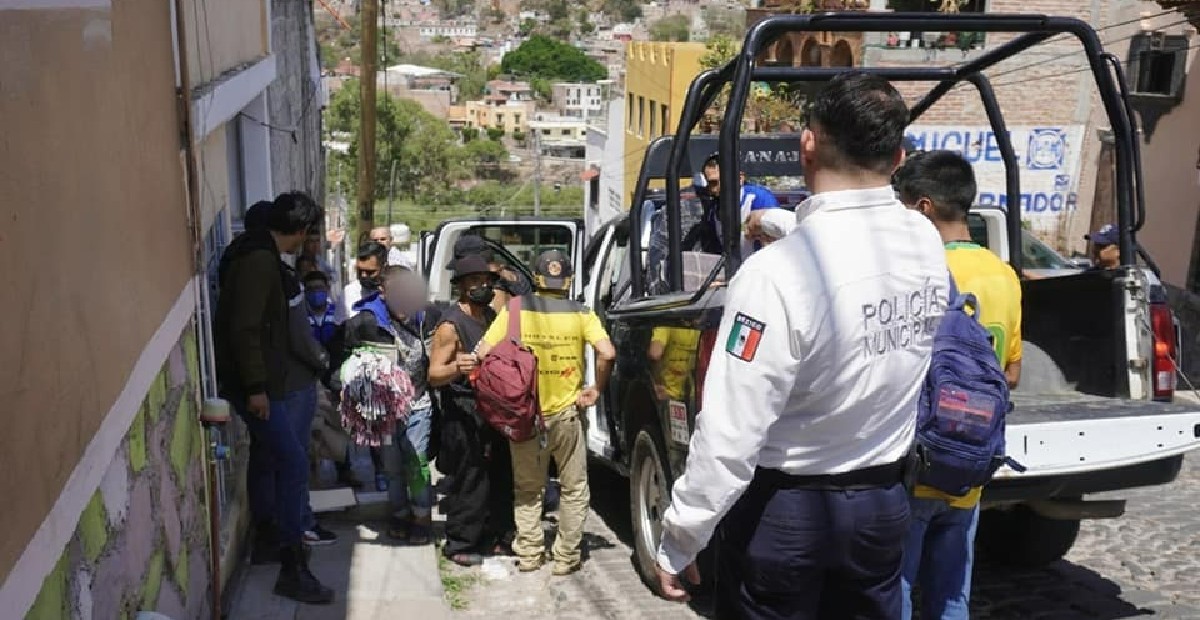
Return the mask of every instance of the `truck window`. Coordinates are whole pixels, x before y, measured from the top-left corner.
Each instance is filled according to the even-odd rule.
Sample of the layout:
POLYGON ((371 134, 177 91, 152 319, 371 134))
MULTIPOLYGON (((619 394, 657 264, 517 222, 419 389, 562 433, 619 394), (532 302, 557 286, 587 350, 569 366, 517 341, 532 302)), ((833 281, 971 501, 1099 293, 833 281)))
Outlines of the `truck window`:
POLYGON ((968 215, 968 224, 972 241, 978 245, 985 248, 990 248, 989 239, 986 222, 982 216, 973 213, 968 215))
POLYGON ((471 226, 469 232, 503 245, 506 249, 525 264, 527 268, 532 269, 534 260, 540 253, 557 248, 568 256, 573 256, 574 246, 574 236, 570 227, 560 224, 532 225, 528 224, 516 225, 485 225, 471 226))

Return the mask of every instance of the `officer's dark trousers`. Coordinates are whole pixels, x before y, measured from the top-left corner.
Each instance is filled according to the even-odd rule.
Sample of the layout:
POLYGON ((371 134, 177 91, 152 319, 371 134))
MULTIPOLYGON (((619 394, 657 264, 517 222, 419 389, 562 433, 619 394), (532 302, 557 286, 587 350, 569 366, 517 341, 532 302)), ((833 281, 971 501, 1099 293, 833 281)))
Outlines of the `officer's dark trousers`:
POLYGON ((514 529, 511 457, 507 442, 475 415, 472 402, 457 398, 444 400, 439 453, 436 467, 451 481, 440 507, 446 518, 445 526, 446 542, 442 553, 448 556, 463 553, 486 553, 498 539, 514 529))
POLYGON ((753 483, 718 527, 716 612, 719 619, 860 620, 894 620, 900 618, 902 606, 901 557, 909 521, 909 503, 906 490, 899 482, 881 487, 855 490, 817 490, 780 486, 759 470, 753 483))

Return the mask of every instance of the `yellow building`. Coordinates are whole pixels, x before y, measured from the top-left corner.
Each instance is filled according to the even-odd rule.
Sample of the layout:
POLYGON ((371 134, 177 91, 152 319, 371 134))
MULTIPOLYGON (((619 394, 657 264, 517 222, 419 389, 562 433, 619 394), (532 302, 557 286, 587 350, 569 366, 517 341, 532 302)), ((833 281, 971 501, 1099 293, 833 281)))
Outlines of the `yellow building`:
POLYGON ((627 205, 631 203, 644 153, 652 140, 665 134, 671 134, 676 129, 690 83, 701 71, 700 60, 706 51, 703 43, 651 42, 630 42, 627 47, 626 62, 624 189, 627 205))

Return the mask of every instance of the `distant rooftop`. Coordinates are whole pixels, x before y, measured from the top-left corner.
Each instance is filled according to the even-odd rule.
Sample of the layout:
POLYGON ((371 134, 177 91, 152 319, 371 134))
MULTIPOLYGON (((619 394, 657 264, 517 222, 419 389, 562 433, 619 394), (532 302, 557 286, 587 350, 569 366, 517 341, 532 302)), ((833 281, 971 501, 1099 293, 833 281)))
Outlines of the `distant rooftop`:
POLYGON ((386 71, 390 73, 415 77, 462 77, 462 74, 423 66, 407 64, 398 64, 387 67, 386 71))

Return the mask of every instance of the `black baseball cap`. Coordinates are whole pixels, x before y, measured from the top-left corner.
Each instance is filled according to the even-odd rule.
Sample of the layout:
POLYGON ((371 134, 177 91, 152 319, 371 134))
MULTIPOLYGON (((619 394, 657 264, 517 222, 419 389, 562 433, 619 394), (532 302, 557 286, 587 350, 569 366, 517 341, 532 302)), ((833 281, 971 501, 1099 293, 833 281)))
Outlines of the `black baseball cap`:
POLYGON ((481 256, 477 254, 470 254, 453 260, 450 266, 453 272, 451 281, 455 282, 467 276, 479 274, 487 274, 495 277, 496 274, 492 271, 488 262, 481 256))
MULTIPOLYGON (((469 255, 480 255, 488 264, 494 260, 494 251, 481 236, 473 234, 464 234, 457 239, 454 245, 453 252, 453 258, 456 260, 469 255)), ((452 268, 453 262, 446 267, 452 268)))

